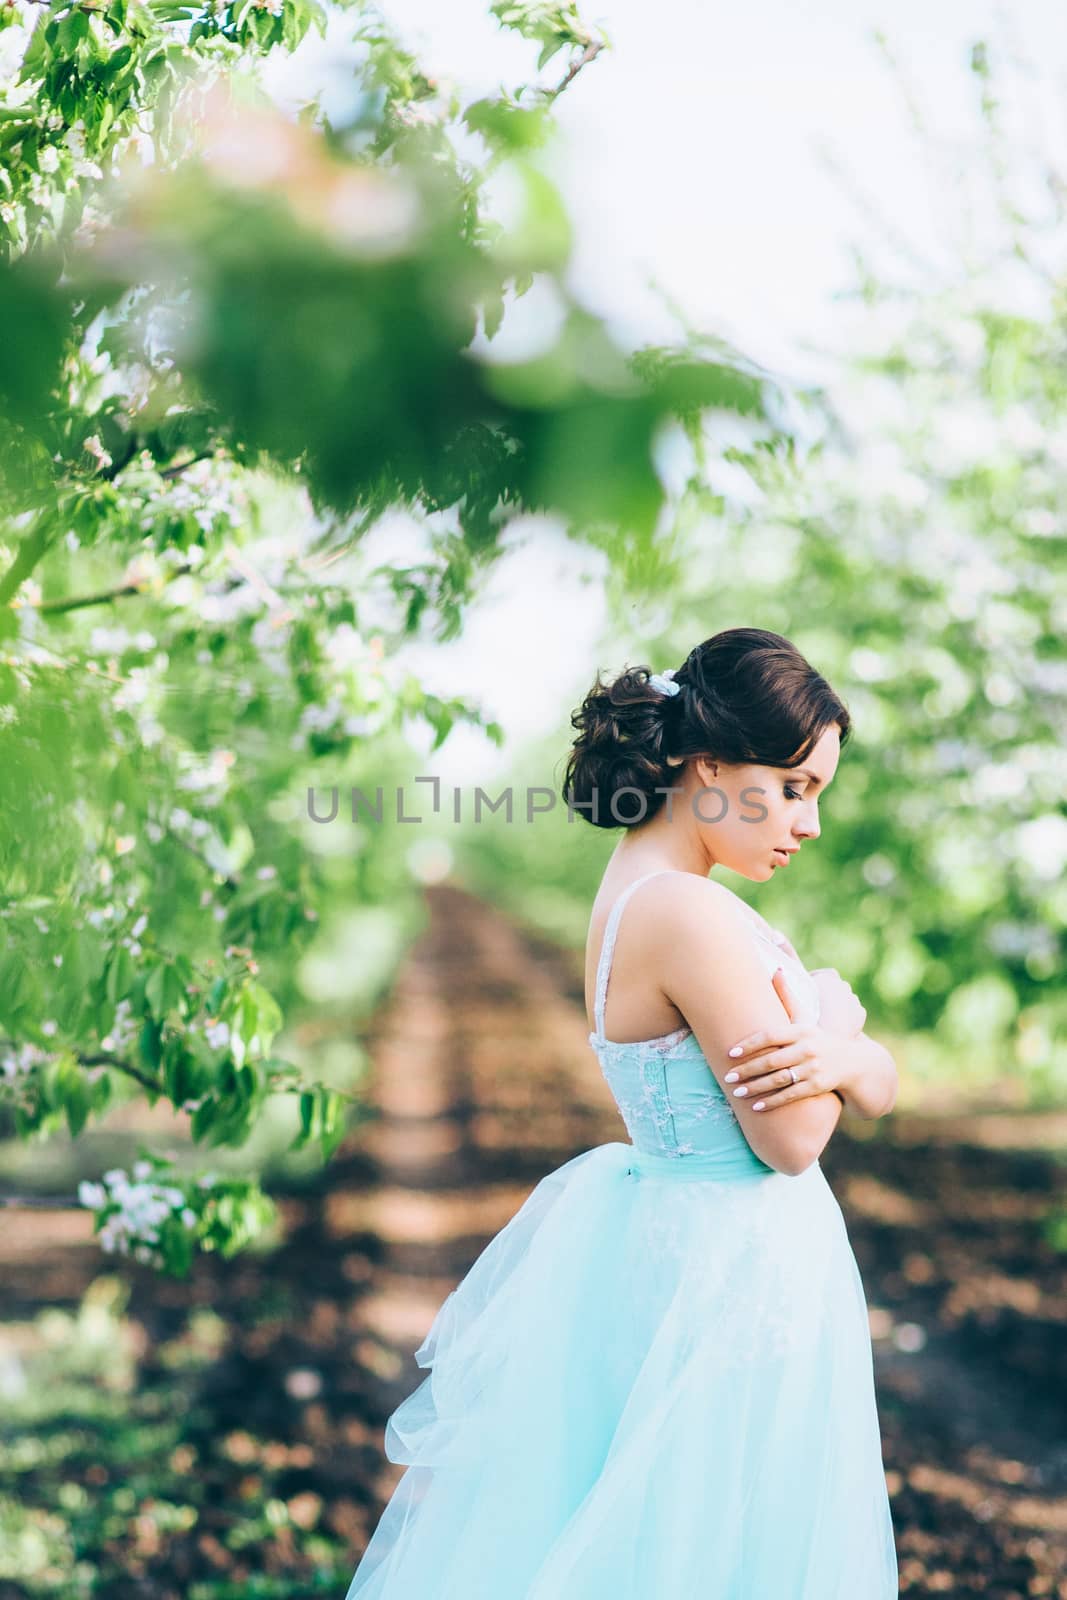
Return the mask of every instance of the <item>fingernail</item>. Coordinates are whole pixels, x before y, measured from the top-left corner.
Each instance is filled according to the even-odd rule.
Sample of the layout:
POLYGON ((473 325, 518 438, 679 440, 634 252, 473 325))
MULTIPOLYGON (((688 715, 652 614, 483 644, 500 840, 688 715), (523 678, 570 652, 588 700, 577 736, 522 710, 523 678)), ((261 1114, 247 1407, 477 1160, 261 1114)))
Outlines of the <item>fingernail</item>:
POLYGON ((765 1103, 761 1101, 753 1104, 752 1110, 757 1111, 764 1109, 765 1103))
POLYGON ((738 1057, 742 1052, 741 1046, 736 1046, 731 1048, 728 1052, 729 1057, 738 1057))
POLYGON ((734 1090, 733 1092, 735 1096, 744 1096, 747 1092, 747 1086, 742 1085, 742 1086, 734 1090))
POLYGON ((730 1083, 738 1081, 739 1077, 739 1073, 735 1070, 725 1075, 725 1081, 730 1083))

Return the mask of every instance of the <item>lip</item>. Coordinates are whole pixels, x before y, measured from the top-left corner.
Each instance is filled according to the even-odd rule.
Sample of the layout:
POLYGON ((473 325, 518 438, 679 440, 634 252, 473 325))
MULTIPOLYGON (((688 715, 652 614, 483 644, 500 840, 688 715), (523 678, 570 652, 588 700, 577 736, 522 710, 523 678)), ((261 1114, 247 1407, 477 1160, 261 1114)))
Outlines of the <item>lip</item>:
POLYGON ((783 864, 788 864, 789 859, 792 855, 797 853, 798 847, 788 850, 776 846, 775 854, 783 858, 783 864))

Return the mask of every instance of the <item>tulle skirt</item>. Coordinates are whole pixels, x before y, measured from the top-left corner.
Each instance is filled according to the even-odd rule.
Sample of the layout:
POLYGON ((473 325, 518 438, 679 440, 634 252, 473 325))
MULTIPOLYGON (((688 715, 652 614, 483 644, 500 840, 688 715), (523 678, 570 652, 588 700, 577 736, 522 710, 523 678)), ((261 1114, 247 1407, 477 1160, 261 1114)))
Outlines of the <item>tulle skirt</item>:
POLYGON ((897 1567, 875 1401, 869 1323, 862 1285, 841 1212, 817 1162, 797 1177, 759 1170, 727 1177, 700 1172, 700 1158, 665 1159, 611 1142, 582 1153, 543 1178, 441 1306, 415 1359, 430 1373, 389 1418, 384 1443, 389 1460, 407 1466, 357 1568, 345 1600, 897 1600, 897 1567))

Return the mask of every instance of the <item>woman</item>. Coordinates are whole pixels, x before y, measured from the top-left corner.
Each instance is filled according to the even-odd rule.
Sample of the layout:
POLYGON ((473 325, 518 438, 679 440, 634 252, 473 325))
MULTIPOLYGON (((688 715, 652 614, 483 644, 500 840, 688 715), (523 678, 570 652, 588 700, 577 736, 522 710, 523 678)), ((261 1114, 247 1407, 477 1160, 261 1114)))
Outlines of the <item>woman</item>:
POLYGON ((791 943, 708 871, 719 866, 761 884, 820 833, 818 802, 832 782, 851 724, 845 704, 786 638, 757 629, 730 629, 698 645, 674 673, 628 670, 607 687, 598 679, 577 712, 563 795, 594 826, 624 828, 593 906, 586 971, 593 1046, 631 1137, 584 1152, 545 1177, 441 1306, 416 1359, 431 1372, 387 1422, 389 1459, 407 1465, 351 1583, 347 1600, 888 1600, 898 1594, 893 1532, 881 1455, 866 1300, 841 1213, 817 1161, 846 1104, 868 1119, 892 1109, 897 1079, 891 1056, 863 1032, 866 1011, 834 970, 807 972, 791 943))

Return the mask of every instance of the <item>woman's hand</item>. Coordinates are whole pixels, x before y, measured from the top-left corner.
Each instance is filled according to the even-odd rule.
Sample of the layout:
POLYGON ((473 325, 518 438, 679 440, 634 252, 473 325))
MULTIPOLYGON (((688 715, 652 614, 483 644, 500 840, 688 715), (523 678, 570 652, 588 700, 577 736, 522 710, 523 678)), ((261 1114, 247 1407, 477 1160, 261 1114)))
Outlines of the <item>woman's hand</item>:
MULTIPOLYGON (((772 981, 788 1015, 778 1027, 748 1035, 730 1050, 731 1068, 724 1078, 736 1097, 748 1099, 754 1111, 770 1110, 803 1098, 835 1091, 849 1076, 855 1052, 851 1035, 823 1025, 796 1021, 797 1005, 783 968, 777 970, 772 981)), ((834 1005, 840 1003, 840 1015, 856 1016, 854 1010, 844 1004, 838 987, 852 993, 848 985, 835 974, 833 985, 826 983, 827 991, 834 994, 834 1005)), ((825 978, 834 969, 821 969, 825 978)))
POLYGON ((820 1002, 819 1024, 828 1031, 840 1033, 852 1038, 862 1032, 867 1019, 867 1012, 846 980, 834 968, 812 969, 809 975, 816 981, 820 1002))

